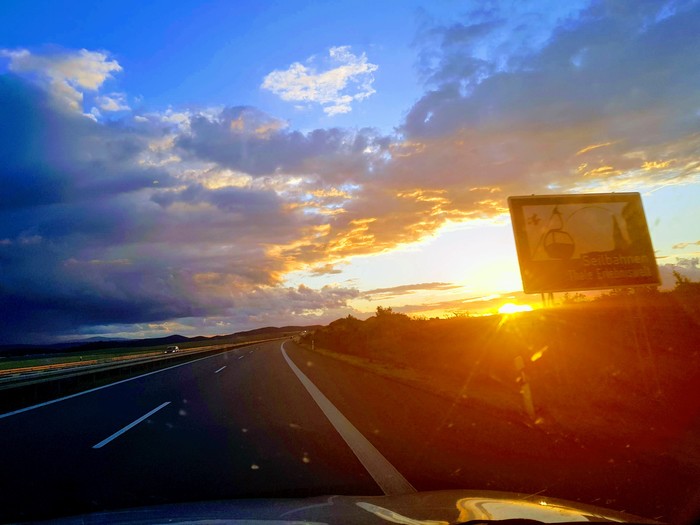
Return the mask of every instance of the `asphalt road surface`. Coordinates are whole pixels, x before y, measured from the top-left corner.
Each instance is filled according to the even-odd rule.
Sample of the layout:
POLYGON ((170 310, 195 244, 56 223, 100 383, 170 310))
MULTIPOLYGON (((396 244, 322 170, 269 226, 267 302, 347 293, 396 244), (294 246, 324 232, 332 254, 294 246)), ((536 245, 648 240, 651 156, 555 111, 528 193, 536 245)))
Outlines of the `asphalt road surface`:
POLYGON ((328 494, 380 494, 384 493, 319 407, 284 358, 278 341, 238 349, 22 412, 8 414, 0 419, 0 520, 5 521, 43 518, 98 510, 176 502, 256 496, 298 496, 328 494))
POLYGON ((303 349, 290 341, 263 343, 196 360, 26 410, 0 415, 0 522, 48 518, 104 510, 178 502, 255 497, 295 497, 332 494, 377 495, 452 488, 519 491, 583 501, 653 517, 666 516, 653 498, 630 492, 629 488, 659 485, 659 475, 676 481, 667 491, 681 501, 694 480, 639 465, 624 458, 603 458, 598 465, 574 443, 541 435, 540 431, 498 415, 464 410, 465 406, 303 349), (546 447, 548 462, 542 462, 542 447, 546 447))

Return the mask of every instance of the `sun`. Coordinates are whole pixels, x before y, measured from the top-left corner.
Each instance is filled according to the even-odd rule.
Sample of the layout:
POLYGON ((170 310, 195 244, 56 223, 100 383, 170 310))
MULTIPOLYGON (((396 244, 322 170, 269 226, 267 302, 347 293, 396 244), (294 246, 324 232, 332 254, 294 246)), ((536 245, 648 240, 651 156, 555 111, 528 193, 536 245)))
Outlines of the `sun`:
POLYGON ((522 304, 506 303, 499 308, 498 311, 499 314, 513 314, 523 312, 528 312, 533 310, 532 306, 526 304, 522 304))

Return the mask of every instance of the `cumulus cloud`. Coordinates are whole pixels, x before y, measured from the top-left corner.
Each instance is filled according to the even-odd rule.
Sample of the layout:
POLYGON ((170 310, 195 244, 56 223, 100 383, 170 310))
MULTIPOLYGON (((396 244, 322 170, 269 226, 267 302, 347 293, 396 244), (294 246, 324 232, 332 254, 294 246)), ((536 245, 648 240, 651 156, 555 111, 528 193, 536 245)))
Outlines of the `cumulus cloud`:
POLYGON ((286 129, 286 125, 258 110, 248 107, 233 107, 224 109, 216 115, 196 114, 189 120, 189 132, 177 136, 176 144, 182 151, 202 160, 210 161, 255 176, 272 175, 276 173, 327 173, 330 177, 345 169, 344 178, 351 178, 350 173, 364 172, 369 164, 379 158, 389 142, 388 138, 380 136, 372 130, 360 130, 356 132, 337 128, 319 129, 306 133, 286 129))
POLYGON ((97 91, 105 81, 112 77, 112 73, 121 71, 122 67, 105 52, 82 49, 77 51, 55 51, 43 54, 34 53, 26 49, 0 49, 0 57, 8 58, 10 71, 33 78, 43 84, 47 84, 54 96, 68 108, 81 111, 84 91, 97 91))
POLYGON ((685 278, 695 282, 700 282, 700 257, 688 257, 684 258, 680 258, 674 263, 658 265, 662 288, 670 289, 674 287, 676 283, 676 273, 685 278))
POLYGON ((301 103, 319 103, 328 116, 351 112, 351 103, 367 98, 376 92, 372 86, 374 80, 373 73, 379 69, 377 65, 368 62, 366 54, 356 55, 352 53, 349 46, 331 47, 328 52, 328 69, 319 71, 314 64, 314 58, 307 60, 307 65, 298 62, 292 63, 287 70, 274 70, 265 77, 261 87, 270 91, 286 101, 301 103))
POLYGON ((127 111, 131 109, 127 101, 127 97, 125 93, 110 93, 110 94, 101 96, 96 99, 100 109, 104 111, 114 112, 119 111, 127 111))

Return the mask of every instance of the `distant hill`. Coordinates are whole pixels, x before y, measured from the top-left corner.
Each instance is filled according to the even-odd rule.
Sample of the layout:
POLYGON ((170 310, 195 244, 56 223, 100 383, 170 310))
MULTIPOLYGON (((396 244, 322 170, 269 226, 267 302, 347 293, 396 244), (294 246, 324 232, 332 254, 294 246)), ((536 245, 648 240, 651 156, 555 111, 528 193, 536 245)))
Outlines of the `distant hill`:
POLYGON ((314 330, 318 329, 322 327, 322 325, 312 325, 308 326, 296 326, 274 327, 266 327, 247 331, 237 332, 232 335, 239 336, 249 336, 267 334, 277 334, 289 332, 297 332, 307 330, 314 330))
POLYGON ((189 341, 190 339, 181 335, 173 335, 165 337, 146 339, 107 341, 94 342, 83 344, 78 344, 72 347, 70 351, 77 350, 95 350, 111 348, 117 346, 121 348, 135 348, 145 346, 155 346, 181 343, 189 341))
POLYGON ((117 348, 132 348, 167 345, 204 341, 215 342, 233 342, 250 337, 267 334, 273 335, 306 330, 315 330, 322 325, 312 325, 310 326, 299 326, 267 327, 234 333, 226 335, 186 337, 178 334, 157 338, 138 339, 100 338, 91 338, 89 342, 81 341, 70 342, 47 345, 0 345, 0 357, 13 357, 32 356, 65 352, 90 351, 117 348))
POLYGON ((88 343, 97 342, 104 342, 108 341, 111 342, 126 341, 129 339, 125 338, 106 337, 100 336, 95 336, 71 343, 70 344, 88 343))

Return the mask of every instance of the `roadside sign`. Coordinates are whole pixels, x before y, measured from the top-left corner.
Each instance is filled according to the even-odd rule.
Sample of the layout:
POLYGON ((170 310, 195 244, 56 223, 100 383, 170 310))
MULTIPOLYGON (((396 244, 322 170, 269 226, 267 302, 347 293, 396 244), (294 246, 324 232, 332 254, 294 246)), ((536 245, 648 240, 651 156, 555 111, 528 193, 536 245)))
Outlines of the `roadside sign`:
POLYGON ((602 194, 510 196, 508 200, 524 291, 528 293, 538 293, 655 285, 660 283, 657 265, 639 193, 612 193, 602 194))

